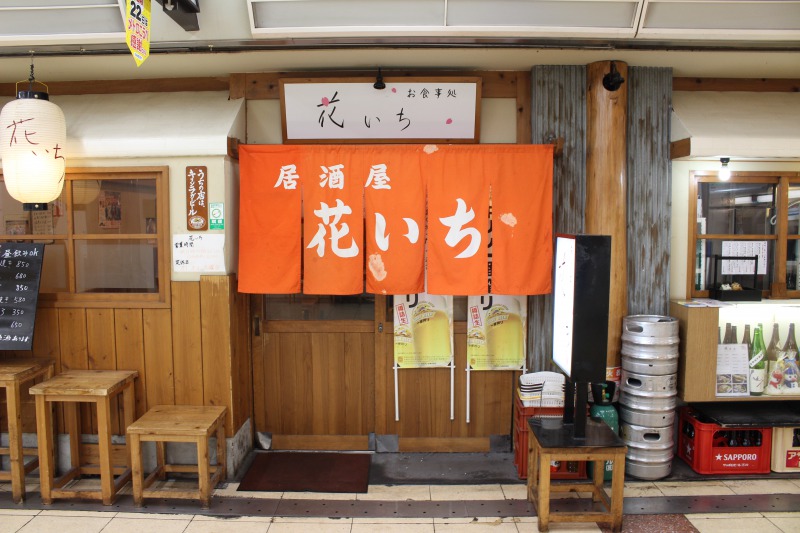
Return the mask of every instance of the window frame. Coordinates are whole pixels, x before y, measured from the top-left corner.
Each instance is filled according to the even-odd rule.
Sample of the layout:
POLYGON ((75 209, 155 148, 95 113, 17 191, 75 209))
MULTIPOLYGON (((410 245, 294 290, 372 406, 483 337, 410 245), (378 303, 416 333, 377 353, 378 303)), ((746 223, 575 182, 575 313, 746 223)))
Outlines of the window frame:
POLYGON ((800 172, 733 172, 729 180, 724 181, 719 179, 717 171, 690 171, 688 215, 689 219, 688 232, 686 294, 693 298, 708 298, 710 290, 699 290, 695 288, 695 265, 697 244, 699 240, 764 240, 774 242, 774 260, 767 267, 771 269, 772 279, 770 290, 762 290, 762 296, 775 299, 790 298, 800 298, 800 290, 787 290, 786 281, 787 266, 786 261, 788 241, 800 239, 800 235, 788 236, 788 224, 789 192, 790 184, 800 184, 800 172), (697 233, 697 202, 700 183, 724 183, 767 184, 776 185, 775 207, 777 219, 775 233, 770 235, 702 234, 697 233))
POLYGON ((65 215, 67 219, 67 234, 31 234, 22 239, 17 236, 0 234, 0 241, 63 241, 65 246, 68 288, 66 292, 39 293, 39 304, 44 307, 126 308, 165 308, 170 306, 171 256, 168 240, 170 233, 169 202, 169 166, 139 166, 135 167, 83 167, 67 168, 62 196, 65 203, 65 215), (101 234, 75 232, 72 182, 99 179, 106 181, 143 179, 154 180, 156 185, 156 233, 101 234), (158 292, 128 292, 122 293, 106 292, 78 293, 76 274, 76 241, 117 241, 121 240, 139 241, 143 240, 156 241, 158 292))

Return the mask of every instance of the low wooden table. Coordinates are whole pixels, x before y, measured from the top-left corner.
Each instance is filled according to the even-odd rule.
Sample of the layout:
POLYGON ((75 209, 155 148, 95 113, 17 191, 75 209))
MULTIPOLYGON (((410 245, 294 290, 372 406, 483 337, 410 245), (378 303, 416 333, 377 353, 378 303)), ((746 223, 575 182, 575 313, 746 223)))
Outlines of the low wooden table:
POLYGON ((32 358, 16 358, 12 359, 0 359, 0 387, 4 388, 6 392, 9 444, 8 448, 0 448, 0 455, 10 455, 10 471, 0 471, 0 480, 10 480, 12 487, 12 495, 14 503, 21 503, 25 497, 25 475, 39 466, 38 457, 25 464, 24 455, 39 455, 36 448, 23 448, 22 438, 21 401, 21 388, 25 383, 41 377, 48 379, 52 377, 54 372, 54 364, 52 360, 32 358))
POLYGON ((226 469, 225 407, 217 406, 155 406, 135 422, 127 427, 127 438, 131 445, 133 493, 135 505, 142 506, 144 497, 157 497, 199 499, 205 509, 210 506, 211 492, 218 482, 225 477, 226 469), (192 442, 196 444, 198 461, 197 466, 187 465, 172 465, 166 464, 165 442, 192 442), (158 489, 149 489, 157 477, 163 480, 167 472, 189 472, 198 474, 199 490, 158 489), (156 469, 145 478, 142 464, 141 441, 156 442, 156 469), (209 438, 216 434, 217 466, 210 465, 209 438))
POLYGON ((528 498, 534 505, 537 511, 539 531, 548 531, 550 522, 592 522, 609 523, 615 533, 621 531, 622 525, 625 458, 627 446, 604 422, 586 421, 586 437, 582 439, 575 438, 573 424, 565 424, 560 420, 541 420, 529 419, 529 454, 527 486, 528 498), (567 512, 550 511, 550 492, 592 492, 592 502, 599 502, 607 511, 567 512), (593 480, 587 483, 561 482, 551 482, 550 461, 594 461, 593 480), (605 460, 611 461, 613 466, 611 499, 605 492, 603 486, 605 460))
POLYGON ((50 504, 54 498, 72 498, 101 499, 104 505, 111 505, 122 486, 131 478, 130 457, 130 444, 126 443, 127 450, 125 467, 112 466, 111 421, 111 399, 122 394, 125 427, 133 422, 135 407, 133 384, 139 372, 124 370, 76 370, 63 373, 30 388, 30 393, 36 396, 36 405, 40 469, 41 497, 43 503, 50 504), (58 479, 54 479, 55 463, 52 422, 52 410, 48 403, 60 402, 64 404, 65 422, 69 433, 71 469, 58 479), (91 403, 96 407, 98 426, 98 465, 83 464, 81 454, 81 433, 78 403, 91 403), (101 490, 71 490, 63 488, 68 482, 84 474, 99 474, 101 490))

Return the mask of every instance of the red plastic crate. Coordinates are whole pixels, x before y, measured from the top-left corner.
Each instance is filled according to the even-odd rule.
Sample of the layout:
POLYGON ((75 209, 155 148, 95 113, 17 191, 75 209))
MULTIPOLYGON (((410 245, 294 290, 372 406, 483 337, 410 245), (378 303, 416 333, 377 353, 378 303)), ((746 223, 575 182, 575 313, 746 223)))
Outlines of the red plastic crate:
MULTIPOLYGON (((515 395, 515 410, 513 434, 514 462, 517 468, 519 479, 526 479, 528 470, 528 419, 532 417, 563 417, 563 408, 556 408, 524 407, 519 397, 515 395)), ((551 479, 587 479, 586 461, 575 462, 566 462, 562 461, 555 471, 551 471, 551 479)))
POLYGON ((687 406, 679 409, 679 424, 678 455, 697 472, 701 474, 740 474, 769 473, 772 443, 772 428, 725 428, 713 423, 705 423, 700 421, 696 412, 687 406), (732 431, 740 436, 747 432, 759 432, 761 436, 761 446, 727 446, 727 437, 732 431))

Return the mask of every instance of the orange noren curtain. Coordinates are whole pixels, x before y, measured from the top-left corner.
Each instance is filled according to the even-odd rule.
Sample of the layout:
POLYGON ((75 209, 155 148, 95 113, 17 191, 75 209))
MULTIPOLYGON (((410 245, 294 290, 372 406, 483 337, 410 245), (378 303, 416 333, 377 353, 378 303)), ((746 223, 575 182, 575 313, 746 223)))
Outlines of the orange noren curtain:
POLYGON ((496 152, 485 155, 484 164, 491 169, 492 231, 492 294, 525 295, 545 294, 551 292, 553 240, 552 229, 552 194, 553 148, 550 144, 533 146, 498 148, 496 152))
POLYGON ((238 290, 245 293, 300 293, 301 245, 301 193, 299 179, 294 179, 298 174, 292 169, 292 165, 296 166, 299 155, 295 148, 283 146, 241 145, 239 151, 240 173, 239 283, 238 290))
POLYGON ((358 152, 364 157, 363 166, 365 174, 364 189, 366 208, 366 247, 367 259, 366 278, 367 292, 381 294, 413 294, 424 291, 425 194, 418 156, 404 147, 382 147, 358 152))
POLYGON ((423 166, 427 181, 428 215, 427 292, 431 294, 478 295, 488 293, 488 233, 489 179, 483 167, 483 152, 470 147, 440 146, 437 151, 423 157, 423 166))
POLYGON ((364 214, 363 195, 363 180, 359 173, 357 158, 353 151, 345 147, 327 146, 308 150, 304 166, 309 172, 304 178, 303 196, 304 256, 303 292, 307 294, 361 294, 364 288, 363 277, 364 258, 363 253, 363 218, 364 214))

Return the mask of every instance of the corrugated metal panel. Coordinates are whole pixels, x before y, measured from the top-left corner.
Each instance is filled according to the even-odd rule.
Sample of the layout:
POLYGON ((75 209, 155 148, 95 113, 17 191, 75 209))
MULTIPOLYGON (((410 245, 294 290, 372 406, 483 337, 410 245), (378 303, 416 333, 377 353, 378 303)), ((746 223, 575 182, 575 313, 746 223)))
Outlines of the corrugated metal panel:
MULTIPOLYGON (((563 154, 554 160, 553 200, 555 233, 579 233, 584 229, 585 189, 586 70, 584 66, 536 66, 532 70, 532 142, 536 144, 549 143, 560 137, 564 139, 563 154)), ((528 328, 529 368, 533 371, 550 369, 552 346, 552 299, 550 295, 529 297, 529 323, 528 328)))
POLYGON ((629 69, 628 152, 627 174, 628 178, 628 196, 627 200, 628 220, 627 242, 628 256, 628 314, 648 314, 667 315, 669 307, 669 267, 671 188, 670 141, 670 111, 672 92, 672 70, 667 68, 632 67, 629 69))

